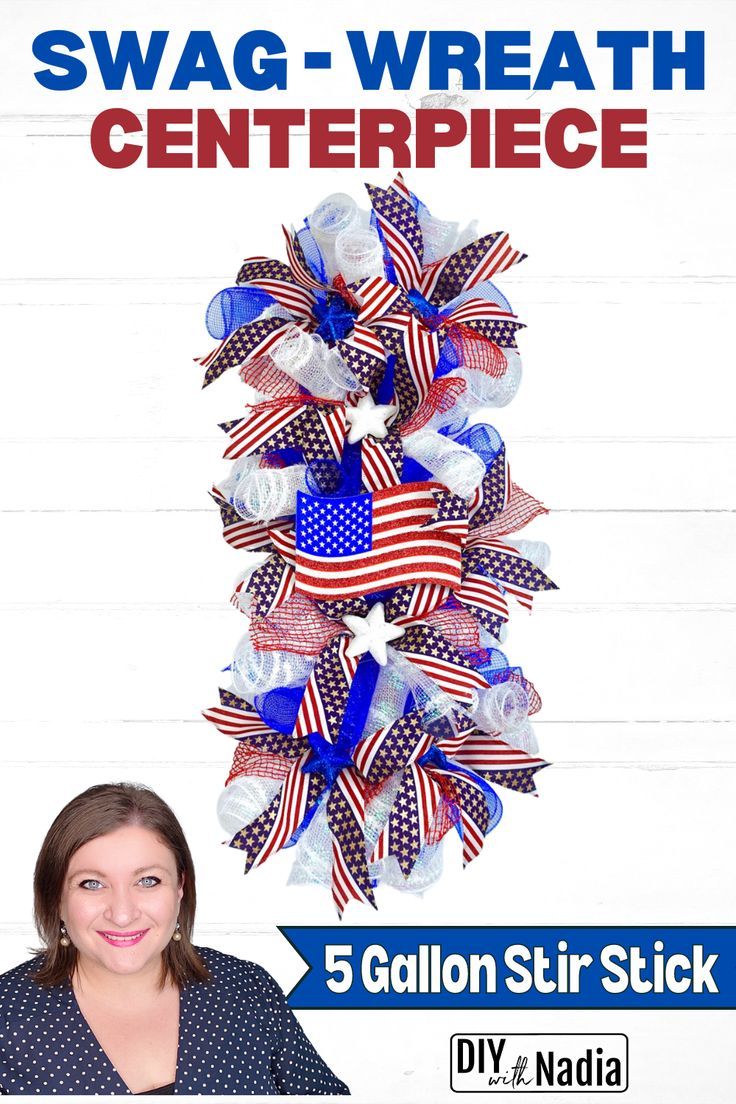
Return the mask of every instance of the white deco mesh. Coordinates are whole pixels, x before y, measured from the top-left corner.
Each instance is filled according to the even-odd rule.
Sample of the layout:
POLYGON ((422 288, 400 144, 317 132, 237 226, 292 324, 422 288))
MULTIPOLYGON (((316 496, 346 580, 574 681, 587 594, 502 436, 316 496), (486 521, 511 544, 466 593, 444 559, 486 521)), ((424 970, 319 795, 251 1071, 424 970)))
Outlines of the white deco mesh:
POLYGON ((440 434, 432 429, 422 429, 404 438, 404 451, 410 457, 416 460, 431 472, 436 479, 442 483, 454 494, 467 500, 481 483, 485 474, 485 465, 481 458, 470 449, 440 434))
POLYGON ((254 649, 250 636, 245 634, 237 646, 231 668, 233 683, 236 693, 252 704, 256 696, 278 687, 291 687, 305 685, 315 664, 315 658, 289 652, 258 650, 254 649))
POLYGON ((292 328, 273 350, 271 356, 277 367, 296 381, 313 396, 338 400, 344 399, 347 393, 358 388, 358 382, 336 349, 330 349, 319 335, 306 333, 298 328, 292 328))

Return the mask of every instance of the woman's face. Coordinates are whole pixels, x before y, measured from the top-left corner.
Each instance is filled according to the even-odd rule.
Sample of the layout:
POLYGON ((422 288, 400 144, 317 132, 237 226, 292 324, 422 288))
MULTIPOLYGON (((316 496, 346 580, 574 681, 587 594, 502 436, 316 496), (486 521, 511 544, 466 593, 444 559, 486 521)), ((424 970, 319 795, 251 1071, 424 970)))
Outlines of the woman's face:
POLYGON ((80 965, 87 970, 100 969, 126 975, 159 969, 161 952, 170 940, 175 929, 183 889, 178 882, 175 857, 171 850, 149 829, 129 824, 86 843, 75 852, 69 863, 60 905, 60 917, 79 956, 80 965))

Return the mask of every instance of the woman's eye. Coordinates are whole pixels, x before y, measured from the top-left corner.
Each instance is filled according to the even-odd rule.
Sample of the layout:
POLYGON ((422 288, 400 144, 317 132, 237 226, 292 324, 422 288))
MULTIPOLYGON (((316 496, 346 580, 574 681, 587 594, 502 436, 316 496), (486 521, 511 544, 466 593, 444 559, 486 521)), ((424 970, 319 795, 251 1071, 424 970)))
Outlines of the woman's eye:
POLYGON ((102 883, 95 879, 86 879, 80 883, 80 888, 95 890, 102 887, 102 883))
POLYGON ((154 886, 160 884, 161 880, 160 878, 153 876, 145 876, 141 878, 139 883, 145 888, 154 886))

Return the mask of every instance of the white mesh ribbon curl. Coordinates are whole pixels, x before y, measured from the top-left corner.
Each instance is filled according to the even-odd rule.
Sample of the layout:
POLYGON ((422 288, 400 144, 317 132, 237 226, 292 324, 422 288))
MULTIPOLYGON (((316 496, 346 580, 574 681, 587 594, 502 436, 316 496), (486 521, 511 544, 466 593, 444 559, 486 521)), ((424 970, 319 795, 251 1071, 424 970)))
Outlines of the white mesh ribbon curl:
POLYGON ((294 514, 297 492, 305 489, 306 464, 296 464, 282 469, 262 467, 260 457, 248 456, 236 462, 229 478, 220 484, 220 489, 226 495, 236 511, 244 520, 268 522, 284 516, 294 514))
POLYGON ((405 454, 418 461, 454 494, 466 499, 480 486, 486 471, 484 463, 478 455, 471 450, 431 429, 423 429, 404 438, 404 448, 405 454))
POLYGON ((295 328, 289 330, 272 353, 272 358, 277 367, 313 395, 331 399, 344 399, 347 393, 358 388, 358 381, 337 351, 329 348, 319 335, 311 335, 295 328))
POLYGON ((314 666, 314 657, 302 656, 289 652, 258 650, 254 648, 249 636, 245 635, 238 644, 232 663, 232 676, 234 689, 243 698, 252 704, 257 696, 279 687, 292 687, 305 685, 314 666))
POLYGON ((340 232, 335 243, 335 256, 337 269, 347 284, 366 280, 372 276, 383 276, 383 247, 377 231, 371 227, 363 228, 357 227, 340 232))

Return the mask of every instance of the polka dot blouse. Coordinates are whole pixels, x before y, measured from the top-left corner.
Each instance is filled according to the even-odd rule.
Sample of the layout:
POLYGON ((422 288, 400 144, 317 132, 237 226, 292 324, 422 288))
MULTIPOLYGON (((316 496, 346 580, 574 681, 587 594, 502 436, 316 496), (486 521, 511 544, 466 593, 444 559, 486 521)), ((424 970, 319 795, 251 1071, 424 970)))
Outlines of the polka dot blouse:
MULTIPOLYGON (((180 1022, 175 1094, 224 1095, 348 1095, 349 1089, 327 1067, 304 1034, 277 984, 262 967, 207 948, 196 948, 212 975, 210 983, 189 983, 180 993, 180 1022)), ((5 1095, 36 1094, 122 1095, 131 1093, 100 1046, 81 1013, 70 984, 44 989, 31 979, 39 960, 33 959, 0 976, 0 1091, 5 1095)))

